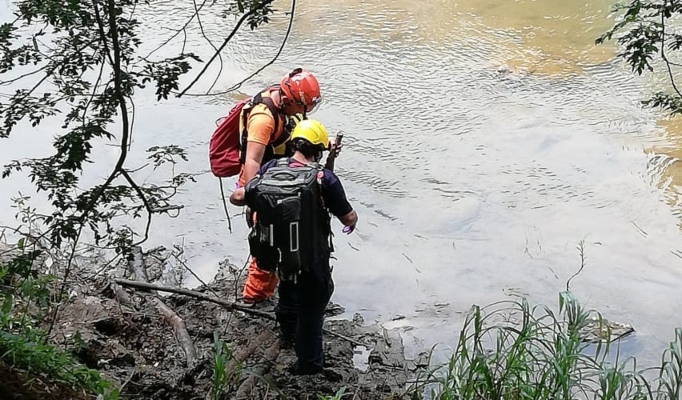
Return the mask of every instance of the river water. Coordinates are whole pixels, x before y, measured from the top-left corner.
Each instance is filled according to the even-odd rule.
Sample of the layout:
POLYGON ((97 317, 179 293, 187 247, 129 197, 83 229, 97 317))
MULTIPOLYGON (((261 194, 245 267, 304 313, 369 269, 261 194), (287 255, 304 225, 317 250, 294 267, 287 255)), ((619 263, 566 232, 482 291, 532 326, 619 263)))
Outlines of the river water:
MULTIPOLYGON (((347 317, 358 311, 367 321, 401 328, 409 355, 438 343, 454 345, 466 311, 473 304, 483 305, 523 294, 533 303, 557 304, 558 293, 580 266, 579 241, 585 240, 586 268, 571 281, 571 289, 585 306, 599 310, 606 318, 633 325, 638 333, 626 341, 628 351, 653 364, 672 336, 681 297, 682 269, 678 185, 681 175, 674 163, 682 150, 679 124, 640 107, 638 101, 651 91, 651 82, 635 77, 615 57, 616 49, 612 43, 595 48, 594 39, 614 23, 609 14, 612 0, 420 1, 298 0, 291 37, 278 60, 234 94, 215 96, 188 96, 157 104, 150 93, 139 93, 135 103, 135 130, 131 167, 142 163, 144 148, 175 143, 188 149, 191 162, 176 169, 202 173, 179 193, 178 201, 186 205, 179 218, 157 218, 149 245, 183 243, 190 264, 203 279, 210 279, 225 256, 241 266, 247 255, 243 217, 233 218, 234 232, 228 233, 217 179, 207 172, 207 143, 217 118, 223 115, 238 95, 252 94, 298 65, 313 70, 320 80, 325 101, 315 116, 332 132, 345 131, 344 148, 336 168, 360 217, 357 233, 346 237, 335 222, 334 301, 344 305, 347 317)), ((287 27, 289 3, 279 0, 271 24, 256 31, 242 30, 223 52, 221 71, 216 64, 190 92, 196 95, 207 91, 217 76, 215 91, 224 90, 259 68, 275 54, 287 27)), ((140 17, 155 22, 143 39, 158 43, 173 33, 194 10, 191 1, 155 1, 150 9, 139 8, 140 17)), ((50 129, 59 129, 56 122, 39 132, 26 128, 0 146, 0 160, 49 151, 50 129)), ((205 35, 219 45, 235 23, 212 9, 201 14, 205 35)), ((2 224, 13 222, 6 193, 31 192, 25 182, 16 177, 2 182, 2 224)), ((117 153, 115 146, 98 149, 88 180, 102 179, 117 153)), ((187 46, 207 60, 213 51, 194 24, 188 31, 187 46)), ((181 45, 182 35, 156 54, 170 53, 181 45)), ((154 181, 164 176, 158 172, 140 176, 154 181)), ((232 215, 241 212, 230 205, 232 215)))

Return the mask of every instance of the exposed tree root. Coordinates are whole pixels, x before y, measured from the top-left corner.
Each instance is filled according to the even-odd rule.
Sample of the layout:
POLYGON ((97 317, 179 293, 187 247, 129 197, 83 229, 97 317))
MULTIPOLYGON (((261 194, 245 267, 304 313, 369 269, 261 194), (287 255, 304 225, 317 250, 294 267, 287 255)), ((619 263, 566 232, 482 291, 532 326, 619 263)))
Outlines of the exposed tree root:
POLYGON ((245 361, 253 352, 264 344, 268 339, 272 337, 272 333, 268 330, 265 330, 255 338, 249 341, 247 346, 236 354, 226 367, 226 375, 229 377, 233 376, 234 372, 238 365, 245 361))
POLYGON ((265 358, 261 366, 240 385, 235 395, 235 399, 240 400, 244 400, 252 398, 252 392, 257 378, 266 376, 272 366, 280 353, 280 345, 279 341, 275 337, 271 345, 265 352, 265 358))

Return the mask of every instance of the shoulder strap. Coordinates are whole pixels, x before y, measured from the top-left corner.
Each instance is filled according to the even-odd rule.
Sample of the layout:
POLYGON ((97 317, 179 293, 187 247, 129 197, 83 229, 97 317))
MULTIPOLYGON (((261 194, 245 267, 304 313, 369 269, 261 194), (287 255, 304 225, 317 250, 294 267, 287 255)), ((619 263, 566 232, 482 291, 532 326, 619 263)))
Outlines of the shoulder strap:
MULTIPOLYGON (((274 132, 277 132, 279 126, 280 116, 280 112, 269 97, 263 97, 262 93, 270 89, 268 87, 251 98, 249 102, 245 104, 241 113, 243 129, 240 136, 240 163, 245 164, 247 138, 248 136, 247 128, 248 120, 248 115, 252 107, 261 103, 267 107, 273 117, 274 123, 274 132)), ((284 131, 283 131, 278 138, 271 146, 276 147, 284 143, 288 138, 284 131)))
POLYGON ((277 159, 276 163, 277 167, 289 167, 290 159, 287 157, 283 157, 278 159, 277 159))
MULTIPOLYGON (((268 109, 273 117, 274 123, 274 134, 278 131, 280 119, 280 112, 278 108, 274 104, 270 97, 263 97, 262 92, 254 96, 252 102, 253 105, 260 103, 264 104, 268 109)), ((276 147, 284 143, 287 139, 283 131, 278 138, 272 145, 276 147)))

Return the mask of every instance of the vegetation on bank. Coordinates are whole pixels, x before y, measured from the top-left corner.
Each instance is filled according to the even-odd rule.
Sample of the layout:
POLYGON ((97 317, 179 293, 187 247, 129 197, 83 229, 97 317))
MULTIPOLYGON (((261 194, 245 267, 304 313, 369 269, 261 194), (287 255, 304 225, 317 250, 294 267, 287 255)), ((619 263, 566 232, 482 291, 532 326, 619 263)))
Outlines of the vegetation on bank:
MULTIPOLYGON (((662 353, 660 366, 640 369, 635 358, 620 356, 617 342, 611 342, 610 326, 597 312, 584 309, 570 291, 559 293, 558 307, 532 306, 523 298, 493 304, 485 307, 473 306, 467 314, 456 347, 446 362, 430 365, 415 373, 412 383, 401 393, 387 394, 386 398, 458 400, 499 399, 631 399, 644 400, 677 399, 682 393, 682 330, 678 329, 668 348, 662 353), (597 342, 586 340, 591 330, 603 340, 597 342)), ((77 338, 56 346, 46 340, 46 328, 41 322, 50 311, 48 304, 54 300, 53 279, 35 268, 36 264, 27 262, 32 250, 23 243, 4 252, 15 252, 10 261, 0 261, 0 281, 4 287, 21 288, 13 292, 3 290, 0 294, 0 367, 9 367, 25 379, 25 384, 31 386, 48 378, 51 384, 72 389, 71 393, 99 394, 101 399, 117 399, 126 395, 103 378, 98 371, 85 367, 76 357, 79 343, 77 338)), ((254 372, 238 366, 227 376, 225 367, 235 359, 232 351, 215 335, 214 340, 213 385, 206 398, 213 400, 223 399, 241 378, 254 372)), ((352 398, 353 394, 341 387, 335 396, 318 396, 318 400, 352 398)))
POLYGON ((525 299, 483 307, 474 306, 468 313, 455 350, 447 363, 436 366, 420 377, 421 384, 431 399, 449 400, 484 399, 550 399, 554 400, 589 399, 642 399, 678 399, 682 389, 682 330, 677 329, 673 340, 661 356, 661 366, 639 369, 635 357, 621 357, 616 342, 611 342, 610 328, 598 313, 584 309, 569 291, 559 294, 558 313, 543 305, 531 307, 525 299), (606 340, 595 343, 586 342, 586 329, 596 328, 606 340))
MULTIPOLYGON (((4 389, 24 393, 49 393, 57 388, 68 389, 69 396, 74 396, 80 392, 101 395, 102 400, 117 400, 119 389, 101 377, 99 372, 86 367, 77 361, 75 355, 57 348, 55 344, 48 339, 48 332, 44 323, 49 317, 51 309, 56 300, 54 288, 55 278, 38 265, 42 252, 33 245, 27 245, 26 239, 21 238, 15 247, 0 248, 0 339, 0 382, 0 388, 19 378, 24 388, 15 386, 4 389)), ((79 343, 72 342, 70 348, 74 351, 79 343)), ((12 397, 13 393, 4 393, 0 391, 2 395, 12 397)))

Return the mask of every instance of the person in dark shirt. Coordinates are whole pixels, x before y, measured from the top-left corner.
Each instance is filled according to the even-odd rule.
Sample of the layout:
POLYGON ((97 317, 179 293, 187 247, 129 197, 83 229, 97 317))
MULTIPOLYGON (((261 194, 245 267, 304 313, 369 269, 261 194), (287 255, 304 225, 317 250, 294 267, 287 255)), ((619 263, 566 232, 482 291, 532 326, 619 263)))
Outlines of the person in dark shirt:
MULTIPOLYGON (((279 297, 275 312, 281 331, 281 338, 284 345, 294 342, 297 361, 290 367, 290 372, 297 375, 315 374, 322 371, 324 362, 323 343, 322 339, 324 312, 333 292, 334 287, 330 267, 331 244, 329 240, 316 240, 318 248, 314 252, 312 265, 303 269, 297 279, 281 281, 279 287, 279 297)), ((358 216, 348 201, 340 179, 330 170, 324 167, 319 174, 322 202, 326 212, 319 222, 320 232, 328 239, 331 235, 330 214, 338 218, 344 226, 344 233, 351 233, 357 224, 358 216)), ((293 168, 319 162, 330 145, 327 131, 319 121, 307 119, 298 123, 291 136, 290 142, 296 152, 288 161, 288 167, 293 168)), ((245 205, 245 188, 239 188, 231 195, 230 200, 234 205, 245 205)), ((262 176, 267 170, 278 164, 278 160, 272 160, 261 167, 258 174, 262 176)))

